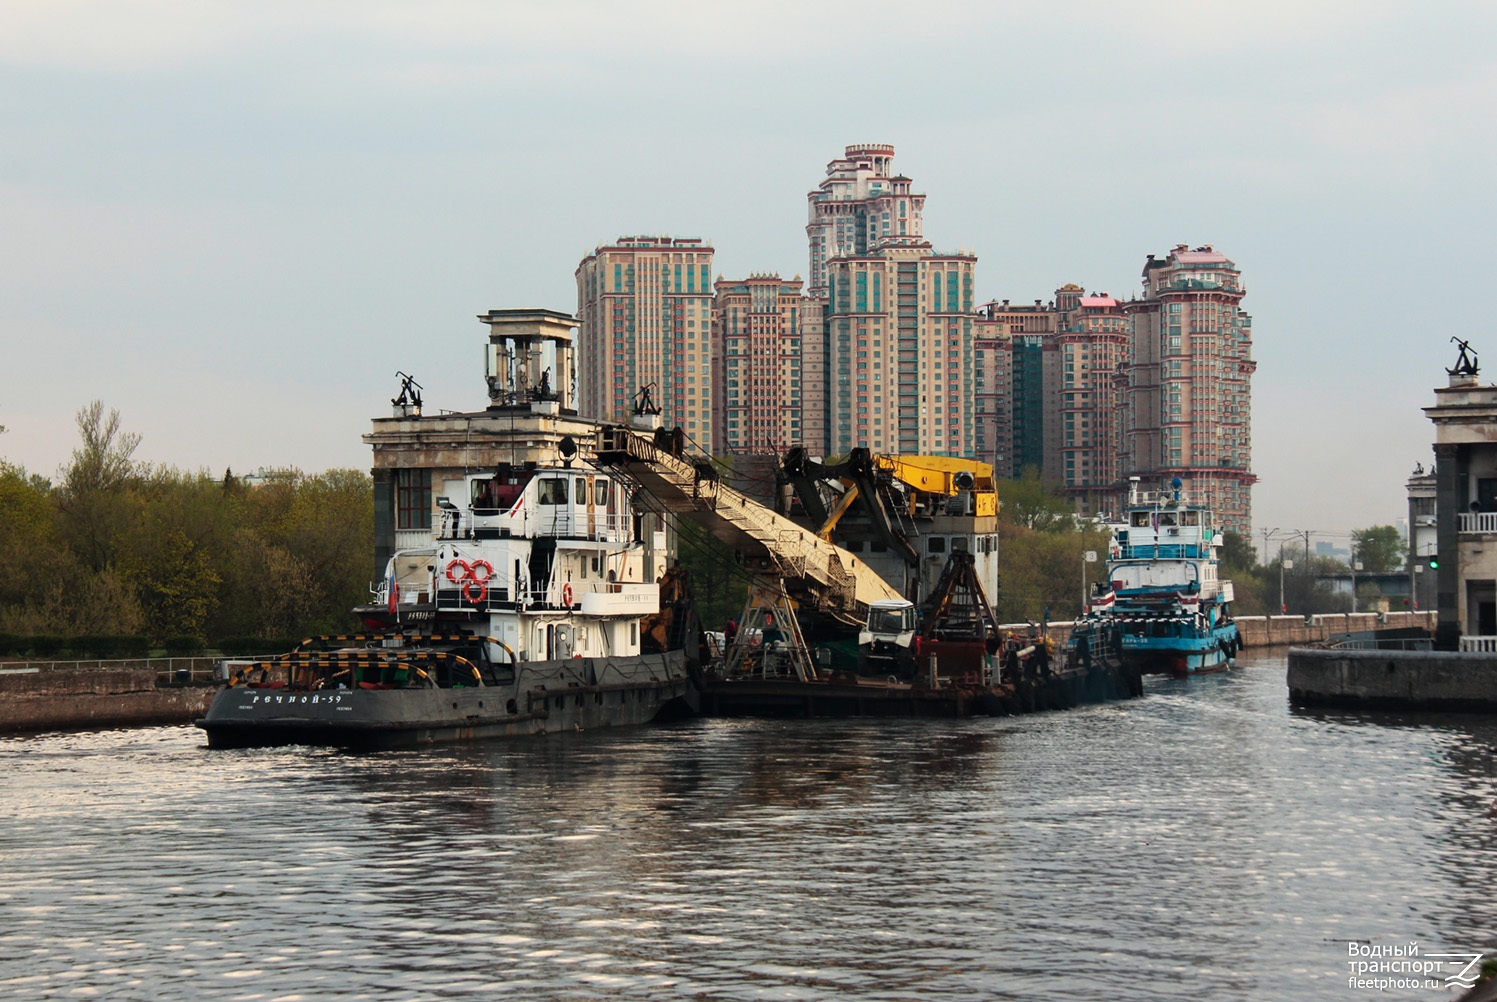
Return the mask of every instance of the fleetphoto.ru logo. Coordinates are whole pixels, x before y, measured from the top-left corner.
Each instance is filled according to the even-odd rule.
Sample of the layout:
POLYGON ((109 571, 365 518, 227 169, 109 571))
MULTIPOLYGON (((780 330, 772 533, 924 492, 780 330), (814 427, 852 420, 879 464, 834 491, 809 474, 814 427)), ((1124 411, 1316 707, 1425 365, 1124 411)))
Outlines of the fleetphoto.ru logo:
POLYGON ((1416 989, 1470 989, 1475 985, 1483 954, 1448 952, 1424 953, 1417 941, 1400 944, 1384 944, 1367 941, 1349 941, 1347 945, 1349 974, 1348 987, 1381 991, 1416 989))

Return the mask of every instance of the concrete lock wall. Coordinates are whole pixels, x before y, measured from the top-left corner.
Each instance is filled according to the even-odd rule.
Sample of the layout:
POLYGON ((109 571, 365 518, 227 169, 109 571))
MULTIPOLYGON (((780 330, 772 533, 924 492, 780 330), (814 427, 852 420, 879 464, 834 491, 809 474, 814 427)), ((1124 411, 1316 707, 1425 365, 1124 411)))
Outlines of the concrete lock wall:
POLYGON ((1404 651, 1297 649, 1289 651, 1288 680, 1291 702, 1296 704, 1386 709, 1497 712, 1497 659, 1491 655, 1428 651, 1404 651))
POLYGON ((137 668, 97 669, 64 669, 23 673, 0 673, 0 734, 54 729, 101 727, 188 722, 202 716, 215 690, 210 686, 157 687, 158 670, 137 668))
POLYGON ((1437 615, 1435 611, 1408 612, 1331 614, 1308 616, 1256 616, 1240 617, 1236 620, 1245 647, 1272 646, 1321 642, 1339 634, 1383 631, 1412 628, 1434 631, 1437 615))

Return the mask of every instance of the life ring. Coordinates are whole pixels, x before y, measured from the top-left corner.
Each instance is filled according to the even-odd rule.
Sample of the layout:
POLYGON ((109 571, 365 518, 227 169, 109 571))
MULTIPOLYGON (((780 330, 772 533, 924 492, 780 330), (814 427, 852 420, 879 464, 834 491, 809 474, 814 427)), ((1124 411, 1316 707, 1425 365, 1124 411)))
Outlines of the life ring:
POLYGON ((493 576, 494 571, 492 566, 487 560, 479 559, 472 562, 469 566, 469 575, 473 581, 484 584, 493 576), (483 574, 479 574, 481 568, 483 574))
POLYGON ((561 595, 562 604, 567 607, 571 607, 573 603, 573 592, 570 583, 564 583, 562 588, 561 595))
POLYGON ((469 564, 460 558, 455 558, 447 564, 445 571, 448 580, 455 584, 461 583, 472 575, 472 570, 469 564), (453 573, 460 568, 460 573, 453 573))
POLYGON ((484 603, 487 597, 487 587, 486 582, 474 579, 466 582, 463 586, 463 595, 465 599, 476 605, 480 605, 484 603))

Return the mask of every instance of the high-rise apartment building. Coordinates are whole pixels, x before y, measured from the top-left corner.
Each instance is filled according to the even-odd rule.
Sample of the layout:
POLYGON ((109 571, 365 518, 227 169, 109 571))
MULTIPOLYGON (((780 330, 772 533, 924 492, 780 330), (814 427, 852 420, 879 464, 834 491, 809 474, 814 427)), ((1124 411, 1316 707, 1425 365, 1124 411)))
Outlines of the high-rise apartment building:
POLYGON ((1060 371, 1059 446, 1060 483, 1066 497, 1075 503, 1080 514, 1118 513, 1122 480, 1119 453, 1121 438, 1119 419, 1121 394, 1120 374, 1129 357, 1132 324, 1119 301, 1106 293, 1085 295, 1074 285, 1057 291, 1059 367, 1060 371))
POLYGON ((1018 478, 1026 468, 1033 468, 1053 485, 1058 484, 1059 374, 1057 331, 1059 321, 1054 302, 1013 305, 1008 301, 988 303, 979 308, 974 349, 975 377, 975 453, 978 458, 993 464, 998 477, 1018 478))
POLYGON ((1053 301, 1028 305, 990 302, 979 309, 976 360, 978 372, 978 455, 993 463, 1000 476, 1019 478, 1027 467, 1037 470, 1046 483, 1077 503, 1083 515, 1114 509, 1119 483, 1118 372, 1127 359, 1131 322, 1116 299, 1105 293, 1089 295, 1074 282, 1057 289, 1053 301))
POLYGON ((667 427, 681 426, 696 449, 713 452, 712 390, 713 342, 711 325, 713 249, 698 238, 623 237, 583 258, 576 271, 579 322, 577 401, 581 416, 623 420, 640 389, 648 387, 667 427))
POLYGON ((1215 509, 1227 529, 1251 533, 1251 427, 1250 379, 1253 372, 1251 318, 1239 306, 1245 292, 1237 265, 1209 245, 1192 249, 1181 243, 1162 260, 1150 255, 1143 271, 1143 298, 1122 304, 1133 325, 1126 394, 1122 409, 1122 472, 1154 485, 1180 476, 1194 499, 1215 509))
POLYGON ((715 286, 714 327, 717 337, 714 388, 715 440, 721 453, 780 456, 791 446, 801 445, 817 456, 825 453, 822 303, 803 297, 801 279, 783 280, 777 275, 767 274, 740 280, 719 280, 715 286))
POLYGON ((922 234, 923 196, 912 192, 910 178, 892 174, 893 147, 883 143, 847 146, 844 157, 827 164, 827 176, 809 196, 810 295, 825 302, 827 451, 837 455, 859 445, 884 453, 970 456, 973 448, 974 382, 973 357, 975 255, 935 253, 922 234))
POLYGON ((912 193, 910 178, 891 175, 894 146, 886 144, 855 144, 846 147, 844 157, 828 163, 825 178, 808 196, 809 216, 807 231, 810 249, 810 278, 806 293, 813 298, 828 298, 828 262, 835 257, 863 256, 886 246, 922 246, 924 194, 912 193))

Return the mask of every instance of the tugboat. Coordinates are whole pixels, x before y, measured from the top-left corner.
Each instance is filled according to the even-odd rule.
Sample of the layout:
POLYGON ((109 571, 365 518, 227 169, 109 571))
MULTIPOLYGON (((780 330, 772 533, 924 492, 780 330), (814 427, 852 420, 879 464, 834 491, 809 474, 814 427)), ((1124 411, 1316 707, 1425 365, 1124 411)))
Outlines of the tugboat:
POLYGON ((1105 581, 1097 584, 1088 602, 1088 613, 1078 622, 1072 644, 1083 634, 1094 635, 1099 628, 1121 637, 1121 654, 1124 666, 1143 673, 1191 674, 1229 669, 1242 643, 1229 609, 1234 594, 1231 582, 1217 577, 1222 533, 1209 510, 1189 502, 1182 490, 1182 479, 1174 477, 1170 491, 1140 492, 1137 478, 1133 478, 1125 522, 1115 527, 1105 581))
POLYGON ((579 417, 571 402, 576 383, 572 346, 577 320, 565 313, 524 308, 491 311, 477 318, 490 329, 483 368, 489 403, 482 411, 424 414, 419 383, 402 371, 402 390, 365 440, 374 450, 376 566, 384 567, 369 604, 355 609, 369 633, 311 638, 286 655, 267 660, 223 663, 220 690, 201 721, 211 748, 314 743, 362 750, 643 723, 696 709, 700 699, 698 623, 682 571, 667 570, 667 534, 636 501, 635 485, 595 462, 599 423, 579 417))
POLYGON ((428 545, 396 551, 370 605, 354 610, 372 631, 365 635, 312 638, 287 655, 267 661, 225 662, 228 683, 198 723, 213 748, 292 744, 383 748, 650 722, 664 712, 695 709, 696 629, 690 602, 670 600, 661 613, 661 587, 678 594, 677 581, 645 581, 645 544, 636 537, 630 489, 617 477, 569 459, 558 465, 500 466, 491 474, 469 475, 462 503, 439 497, 440 520, 428 545))

